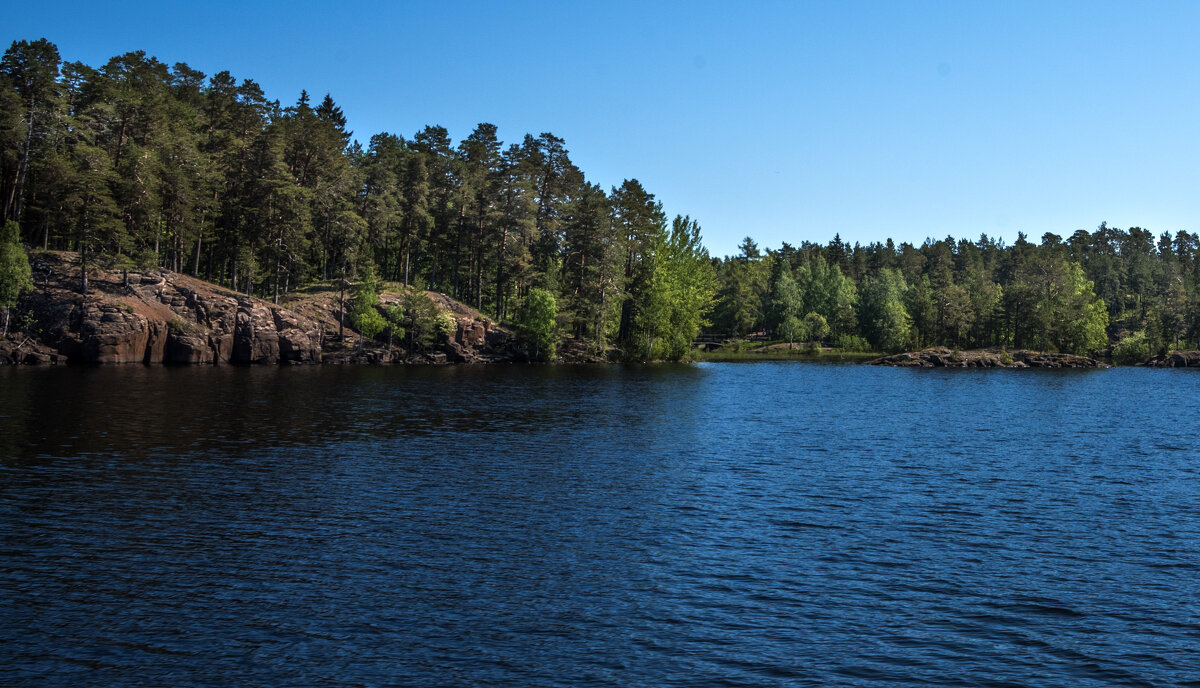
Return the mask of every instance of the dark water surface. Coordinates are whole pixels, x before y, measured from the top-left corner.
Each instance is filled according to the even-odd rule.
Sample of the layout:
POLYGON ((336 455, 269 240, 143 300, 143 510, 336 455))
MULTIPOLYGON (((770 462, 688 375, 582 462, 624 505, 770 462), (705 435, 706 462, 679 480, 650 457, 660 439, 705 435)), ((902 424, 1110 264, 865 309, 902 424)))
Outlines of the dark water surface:
POLYGON ((271 368, 146 368, 0 370, 0 686, 1200 686, 1200 376, 1193 371, 916 371, 847 365, 763 363, 641 367, 271 368))

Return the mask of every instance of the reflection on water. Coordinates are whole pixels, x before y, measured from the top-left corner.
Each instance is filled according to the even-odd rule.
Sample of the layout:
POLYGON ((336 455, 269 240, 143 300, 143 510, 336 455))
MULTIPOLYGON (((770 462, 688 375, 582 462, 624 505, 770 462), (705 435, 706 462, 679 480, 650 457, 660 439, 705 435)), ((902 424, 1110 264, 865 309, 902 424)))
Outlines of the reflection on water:
POLYGON ((666 686, 919 685, 1176 685, 1196 680, 1200 547, 1200 423, 1191 371, 929 371, 766 363, 754 365, 386 368, 115 368, 0 371, 0 684, 21 686, 212 685, 666 686))

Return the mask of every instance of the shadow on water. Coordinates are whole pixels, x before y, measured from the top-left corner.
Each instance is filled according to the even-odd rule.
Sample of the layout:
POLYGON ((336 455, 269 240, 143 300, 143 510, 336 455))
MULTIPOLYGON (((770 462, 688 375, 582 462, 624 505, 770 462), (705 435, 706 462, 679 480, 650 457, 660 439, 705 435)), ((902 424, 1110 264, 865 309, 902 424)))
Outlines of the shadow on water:
POLYGON ((474 366, 395 368, 371 367, 143 367, 63 368, 0 371, 4 389, 0 414, 0 450, 7 458, 116 452, 129 457, 170 450, 303 445, 448 432, 504 432, 530 428, 551 429, 583 419, 591 406, 617 402, 630 411, 614 421, 632 424, 661 413, 660 401, 678 394, 680 388, 704 374, 696 366, 474 366), (557 404, 562 389, 583 392, 583 404, 557 404))

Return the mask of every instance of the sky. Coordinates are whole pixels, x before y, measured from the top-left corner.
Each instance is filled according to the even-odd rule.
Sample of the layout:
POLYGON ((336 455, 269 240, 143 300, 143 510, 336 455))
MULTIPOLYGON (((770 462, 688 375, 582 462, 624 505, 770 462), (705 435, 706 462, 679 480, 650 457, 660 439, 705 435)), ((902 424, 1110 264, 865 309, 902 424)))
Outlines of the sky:
POLYGON ((554 3, 510 2, 102 2, 0 3, 0 41, 48 38, 66 59, 97 66, 124 52, 142 50, 168 64, 183 62, 208 74, 223 70, 260 83, 269 98, 292 105, 304 88, 316 99, 330 93, 362 143, 381 131, 410 136, 427 125, 444 125, 457 143, 482 122, 495 123, 505 144, 548 131, 564 139, 573 162, 606 190, 634 177, 663 203, 666 212, 696 218, 713 255, 734 254, 746 235, 765 247, 842 239, 850 243, 992 236, 1012 242, 1021 231, 1036 241, 1047 231, 1066 236, 1078 229, 1140 226, 1156 233, 1200 230, 1200 2, 731 2, 727 1, 554 3))

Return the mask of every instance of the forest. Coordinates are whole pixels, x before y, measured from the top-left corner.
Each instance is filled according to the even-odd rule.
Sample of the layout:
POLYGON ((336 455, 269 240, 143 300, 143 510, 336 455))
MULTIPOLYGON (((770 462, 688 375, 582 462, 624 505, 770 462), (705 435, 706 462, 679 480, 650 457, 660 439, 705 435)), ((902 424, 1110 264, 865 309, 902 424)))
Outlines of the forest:
POLYGON ((1077 353, 1115 351, 1151 354, 1200 344, 1200 237, 1184 230, 1157 235, 1141 228, 1046 233, 1035 245, 1022 234, 1012 245, 986 237, 848 246, 839 239, 762 250, 748 237, 735 257, 709 257, 696 219, 665 215, 662 203, 633 177, 605 191, 572 163, 564 140, 550 133, 525 134, 519 143, 503 144, 494 125, 483 122, 457 144, 441 126, 426 126, 410 136, 377 132, 364 147, 347 128, 347 117, 329 94, 317 99, 302 91, 291 106, 269 99, 258 84, 223 71, 209 76, 180 63, 169 66, 139 51, 120 55, 97 67, 61 60, 57 47, 45 39, 13 42, 0 61, 0 196, 4 220, 16 223, 16 240, 30 249, 77 251, 82 265, 157 266, 188 274, 276 302, 287 292, 324 282, 372 278, 442 292, 506 323, 527 308, 551 309, 554 333, 587 343, 590 350, 639 360, 687 358, 698 332, 820 343, 844 350, 891 352, 937 344, 956 347, 1006 346, 1077 353))
POLYGON ((1036 245, 1021 232, 1011 246, 993 238, 926 240, 921 246, 891 242, 848 246, 836 236, 825 246, 804 241, 798 248, 785 243, 777 250, 760 251, 753 239, 744 239, 739 256, 727 257, 718 266, 719 289, 712 319, 714 329, 736 335, 762 330, 781 338, 828 339, 841 349, 893 352, 937 345, 964 349, 997 346, 1085 354, 1099 353, 1111 347, 1114 357, 1130 362, 1175 349, 1200 348, 1200 236, 1184 231, 1156 236, 1142 228, 1118 229, 1102 224, 1094 231, 1076 230, 1066 238, 1047 232, 1036 245))

